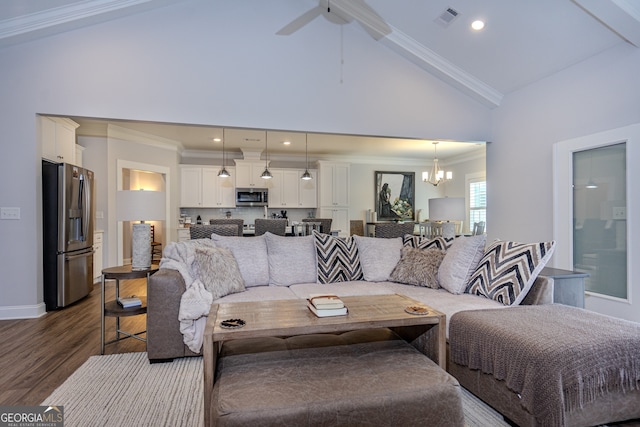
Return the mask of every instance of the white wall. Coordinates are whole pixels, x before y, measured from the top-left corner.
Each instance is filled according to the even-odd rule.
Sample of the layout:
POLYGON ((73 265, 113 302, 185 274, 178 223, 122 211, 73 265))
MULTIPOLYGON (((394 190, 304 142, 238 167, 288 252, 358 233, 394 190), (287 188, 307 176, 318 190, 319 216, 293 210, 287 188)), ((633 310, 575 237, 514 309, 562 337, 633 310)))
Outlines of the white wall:
MULTIPOLYGON (((529 242, 554 239, 553 208, 552 155, 554 143, 640 122, 640 54, 640 50, 622 42, 616 47, 506 97, 500 107, 493 112, 493 138, 487 149, 488 216, 490 220, 489 239, 500 238, 529 242)), ((625 312, 624 317, 640 322, 640 266, 634 263, 631 277, 637 278, 630 286, 635 299, 625 312)), ((629 170, 628 181, 640 182, 640 170, 629 170)), ((628 241, 635 254, 640 251, 640 240, 628 241)), ((617 310, 602 310, 611 315, 622 315, 617 310)), ((552 258, 551 265, 566 269, 568 265, 557 265, 552 258)))
POLYGON ((319 20, 289 38, 273 34, 283 25, 277 1, 211 2, 207 0, 195 0, 31 42, 0 49, 0 99, 3 107, 0 122, 3 155, 0 161, 0 205, 21 207, 20 221, 0 221, 0 318, 33 316, 42 312, 41 195, 40 149, 36 143, 36 113, 296 130, 463 140, 488 140, 490 133, 490 110, 417 68, 370 38, 355 23, 344 28, 344 68, 340 69, 340 30, 319 20))

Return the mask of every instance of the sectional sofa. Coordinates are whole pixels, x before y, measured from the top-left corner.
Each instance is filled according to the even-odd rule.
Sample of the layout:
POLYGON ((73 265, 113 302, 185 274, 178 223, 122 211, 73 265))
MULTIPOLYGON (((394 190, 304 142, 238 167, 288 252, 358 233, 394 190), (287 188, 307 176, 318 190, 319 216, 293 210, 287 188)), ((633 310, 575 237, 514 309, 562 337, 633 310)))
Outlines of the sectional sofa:
POLYGON ((428 239, 410 235, 391 239, 354 236, 349 238, 340 238, 315 232, 313 236, 285 237, 269 234, 253 237, 231 237, 214 235, 209 239, 170 243, 165 249, 159 271, 150 278, 148 286, 147 350, 150 361, 161 361, 200 354, 206 316, 212 303, 308 298, 310 294, 326 293, 341 296, 371 295, 396 293, 408 296, 446 314, 448 318, 459 311, 475 309, 506 308, 514 305, 551 303, 553 296, 553 279, 537 275, 553 253, 554 242, 543 242, 532 244, 498 241, 487 244, 484 235, 446 240, 442 238, 428 239))

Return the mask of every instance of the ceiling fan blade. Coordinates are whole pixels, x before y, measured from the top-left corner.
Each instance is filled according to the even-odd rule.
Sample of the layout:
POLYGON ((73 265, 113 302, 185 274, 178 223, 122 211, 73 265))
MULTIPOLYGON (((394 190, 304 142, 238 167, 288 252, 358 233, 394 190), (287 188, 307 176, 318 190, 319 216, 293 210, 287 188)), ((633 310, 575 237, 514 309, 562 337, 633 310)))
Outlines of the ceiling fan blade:
POLYGON ((314 19, 322 14, 323 10, 322 6, 318 6, 312 9, 311 9, 289 23, 279 30, 276 34, 279 35, 289 35, 293 33, 301 28, 310 22, 314 19))

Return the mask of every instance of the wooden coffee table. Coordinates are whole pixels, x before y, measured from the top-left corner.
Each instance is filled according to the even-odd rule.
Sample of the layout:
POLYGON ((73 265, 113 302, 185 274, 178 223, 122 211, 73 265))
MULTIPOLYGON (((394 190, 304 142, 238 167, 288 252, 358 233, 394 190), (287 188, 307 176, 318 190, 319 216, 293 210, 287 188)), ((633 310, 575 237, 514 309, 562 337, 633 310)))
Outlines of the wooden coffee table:
POLYGON ((210 424, 210 408, 215 376, 217 357, 224 341, 259 337, 286 336, 344 332, 353 330, 388 327, 410 342, 424 334, 428 340, 427 355, 437 362, 441 368, 446 369, 446 315, 419 302, 400 294, 341 297, 349 311, 348 315, 331 317, 317 318, 306 306, 307 302, 303 299, 256 302, 244 302, 213 304, 209 314, 205 330, 203 346, 205 426, 210 424), (236 329, 225 329, 220 326, 221 321, 229 319, 243 319, 246 323, 244 327, 236 329), (409 306, 419 306, 428 308, 428 314, 424 315, 409 314, 404 309, 409 306))

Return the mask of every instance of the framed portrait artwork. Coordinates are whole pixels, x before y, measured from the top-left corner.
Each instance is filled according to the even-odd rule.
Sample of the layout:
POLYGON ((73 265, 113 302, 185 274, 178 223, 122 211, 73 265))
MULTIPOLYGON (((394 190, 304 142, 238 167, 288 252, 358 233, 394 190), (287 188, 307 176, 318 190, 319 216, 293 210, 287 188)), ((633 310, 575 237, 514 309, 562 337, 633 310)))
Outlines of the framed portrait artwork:
POLYGON ((397 172, 375 171, 375 208, 378 220, 414 220, 415 214, 415 172, 397 172))

